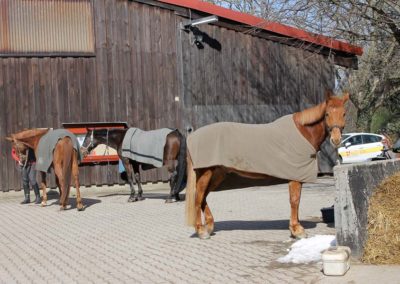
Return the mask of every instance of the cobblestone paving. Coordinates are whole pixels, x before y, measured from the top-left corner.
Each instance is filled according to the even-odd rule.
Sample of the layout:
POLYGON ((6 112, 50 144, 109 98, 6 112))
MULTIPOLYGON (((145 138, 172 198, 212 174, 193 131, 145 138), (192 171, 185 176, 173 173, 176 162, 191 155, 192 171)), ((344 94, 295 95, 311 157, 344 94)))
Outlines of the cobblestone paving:
MULTIPOLYGON (((144 186, 145 201, 128 204, 128 187, 106 187, 81 189, 87 208, 82 213, 75 210, 75 198, 71 198, 72 210, 59 211, 57 196, 53 196, 45 208, 32 204, 21 206, 22 192, 0 194, 0 283, 280 283, 317 283, 324 280, 320 263, 298 265, 280 264, 276 260, 285 254, 293 241, 289 238, 288 221, 290 210, 287 184, 264 187, 256 187, 210 193, 208 201, 216 222, 215 233, 210 240, 201 240, 193 236, 194 230, 184 225, 184 202, 165 204, 164 200, 168 191, 166 184, 144 186)), ((335 234, 334 229, 321 222, 321 208, 334 204, 333 178, 320 178, 316 184, 305 184, 300 207, 300 218, 309 236, 320 234, 335 234)))

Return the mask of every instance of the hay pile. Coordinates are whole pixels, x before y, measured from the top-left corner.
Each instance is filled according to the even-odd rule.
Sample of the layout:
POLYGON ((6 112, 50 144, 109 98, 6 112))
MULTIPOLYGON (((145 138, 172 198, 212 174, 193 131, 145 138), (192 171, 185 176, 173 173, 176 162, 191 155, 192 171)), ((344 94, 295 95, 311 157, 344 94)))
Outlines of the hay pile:
POLYGON ((377 188, 370 200, 368 216, 368 238, 364 250, 364 255, 362 260, 365 262, 375 264, 400 264, 400 172, 397 172, 396 174, 384 180, 377 188))

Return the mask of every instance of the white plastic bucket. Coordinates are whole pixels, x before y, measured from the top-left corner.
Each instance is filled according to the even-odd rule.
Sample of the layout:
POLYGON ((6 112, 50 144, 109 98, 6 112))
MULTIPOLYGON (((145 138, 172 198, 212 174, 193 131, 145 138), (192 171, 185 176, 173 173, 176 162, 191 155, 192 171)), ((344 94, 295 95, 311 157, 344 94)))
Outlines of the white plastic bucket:
POLYGON ((349 247, 343 246, 335 246, 337 247, 332 247, 322 252, 323 270, 323 274, 330 276, 341 276, 345 274, 349 270, 350 266, 350 259, 351 251, 349 247))

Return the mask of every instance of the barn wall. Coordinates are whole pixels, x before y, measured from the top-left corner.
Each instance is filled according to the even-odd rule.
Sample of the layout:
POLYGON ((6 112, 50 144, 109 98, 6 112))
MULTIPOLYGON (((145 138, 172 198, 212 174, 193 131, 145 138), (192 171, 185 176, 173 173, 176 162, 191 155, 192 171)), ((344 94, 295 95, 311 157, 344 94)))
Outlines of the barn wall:
POLYGON ((194 129, 216 121, 231 121, 253 123, 265 123, 287 114, 295 112, 319 103, 323 98, 325 88, 334 88, 334 80, 332 75, 333 67, 323 56, 303 50, 224 28, 209 25, 200 27, 204 33, 220 45, 220 50, 213 48, 206 44, 204 49, 199 49, 194 46, 192 36, 184 32, 179 33, 182 48, 183 76, 181 84, 184 90, 186 112, 191 114, 185 122, 187 127, 191 123, 194 129))
MULTIPOLYGON (((239 32, 216 26, 202 25, 199 29, 208 36, 209 44, 204 44, 204 49, 197 49, 192 43, 191 35, 179 29, 179 23, 185 19, 170 10, 130 1, 95 0, 94 19, 96 46, 96 57, 16 57, 0 58, 0 104, 3 110, 0 115, 0 190, 5 191, 21 188, 19 174, 10 155, 11 147, 4 139, 6 135, 26 128, 43 127, 61 128, 63 122, 127 121, 129 125, 149 130, 164 127, 176 127, 183 130, 190 125, 196 128, 207 123, 224 120, 258 123, 270 121, 280 116, 319 102, 326 86, 333 87, 332 69, 322 56, 239 32)), ((80 176, 82 185, 122 183, 114 164, 104 165, 82 166, 80 176)), ((166 180, 165 171, 154 170, 143 173, 143 179, 149 181, 166 180)), ((49 180, 54 187, 54 177, 49 180)))

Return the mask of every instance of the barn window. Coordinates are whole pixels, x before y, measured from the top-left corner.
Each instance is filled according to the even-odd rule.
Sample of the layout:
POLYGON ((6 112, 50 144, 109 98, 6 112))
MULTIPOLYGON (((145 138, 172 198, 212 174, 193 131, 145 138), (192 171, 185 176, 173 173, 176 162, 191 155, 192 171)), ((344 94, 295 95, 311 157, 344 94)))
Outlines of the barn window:
POLYGON ((94 42, 93 19, 93 13, 91 0, 0 0, 0 56, 87 56, 94 55, 95 46, 94 42))

